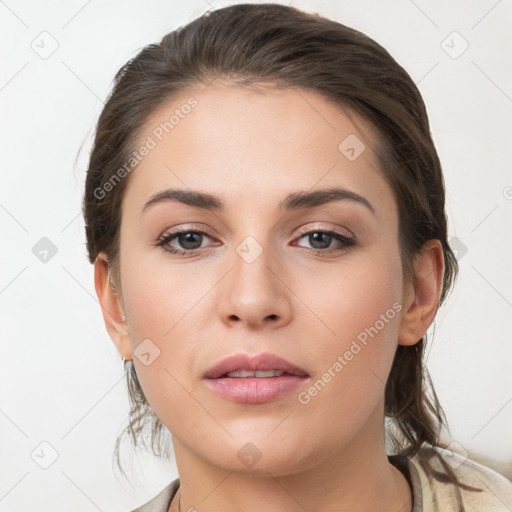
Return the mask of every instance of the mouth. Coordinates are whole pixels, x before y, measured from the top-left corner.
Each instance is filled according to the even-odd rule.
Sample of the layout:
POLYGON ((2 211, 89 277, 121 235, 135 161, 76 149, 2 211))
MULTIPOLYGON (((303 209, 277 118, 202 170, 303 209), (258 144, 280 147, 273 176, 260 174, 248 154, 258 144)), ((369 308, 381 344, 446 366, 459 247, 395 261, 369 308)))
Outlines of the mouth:
POLYGON ((269 378, 280 377, 283 375, 294 375, 283 371, 276 370, 262 371, 238 370, 236 371, 230 372, 223 375, 219 378, 247 378, 251 377, 260 378, 269 378))
POLYGON ((227 358, 221 361, 207 371, 204 376, 207 385, 218 394, 232 401, 253 404, 268 402, 288 393, 303 383, 309 378, 309 374, 303 369, 276 355, 267 353, 252 357, 246 354, 238 354, 227 358))
POLYGON ((228 357, 222 360, 205 372, 202 378, 209 379, 214 379, 222 377, 242 378, 253 377, 260 378, 275 377, 279 377, 283 374, 305 377, 309 375, 304 369, 277 355, 268 353, 263 353, 255 356, 251 356, 247 354, 239 353, 228 357), (272 374, 267 372, 273 372, 272 374))

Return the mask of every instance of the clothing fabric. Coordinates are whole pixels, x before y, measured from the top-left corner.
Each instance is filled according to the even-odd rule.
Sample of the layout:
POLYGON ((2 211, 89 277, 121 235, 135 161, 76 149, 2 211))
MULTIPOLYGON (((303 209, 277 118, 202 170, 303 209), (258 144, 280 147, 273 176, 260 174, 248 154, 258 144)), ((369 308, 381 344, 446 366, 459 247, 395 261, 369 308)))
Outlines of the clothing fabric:
MULTIPOLYGON (((457 497, 457 491, 454 485, 429 478, 421 466, 417 457, 408 458, 403 456, 395 455, 388 456, 388 460, 403 473, 410 485, 413 497, 413 512, 477 512, 512 512, 512 482, 493 470, 453 452, 440 448, 436 448, 445 461, 452 467, 460 482, 466 486, 478 488, 480 492, 473 491, 462 488, 460 493, 464 509, 459 508, 457 497)), ((173 481, 150 501, 131 512, 167 512, 174 497, 179 488, 179 478, 173 481)), ((437 458, 433 457, 431 461, 431 467, 442 473, 446 473, 437 458)))

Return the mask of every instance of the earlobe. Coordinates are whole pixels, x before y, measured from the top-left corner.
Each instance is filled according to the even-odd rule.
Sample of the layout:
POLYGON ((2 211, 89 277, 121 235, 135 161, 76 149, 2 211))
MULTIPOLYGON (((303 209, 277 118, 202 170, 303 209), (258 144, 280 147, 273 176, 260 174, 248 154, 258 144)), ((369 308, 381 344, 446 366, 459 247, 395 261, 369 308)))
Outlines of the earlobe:
POLYGON ((104 253, 100 253, 96 258, 94 264, 94 280, 96 293, 102 309, 102 313, 107 330, 119 353, 123 357, 127 360, 132 360, 132 351, 125 317, 120 297, 114 290, 111 283, 109 274, 108 259, 104 253))
POLYGON ((442 288, 444 272, 444 259, 442 247, 439 240, 430 240, 423 246, 422 250, 414 260, 414 282, 410 284, 405 294, 403 301, 404 306, 401 321, 398 339, 399 345, 414 345, 422 338, 434 319, 437 311, 442 288))

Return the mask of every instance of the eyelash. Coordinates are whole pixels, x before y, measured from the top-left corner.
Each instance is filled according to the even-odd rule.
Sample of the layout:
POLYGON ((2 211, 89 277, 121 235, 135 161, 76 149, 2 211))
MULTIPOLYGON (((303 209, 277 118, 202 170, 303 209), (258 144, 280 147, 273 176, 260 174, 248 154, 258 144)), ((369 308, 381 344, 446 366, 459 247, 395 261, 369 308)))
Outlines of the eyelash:
MULTIPOLYGON (((356 243, 352 238, 347 237, 336 231, 321 229, 312 229, 314 230, 305 231, 300 233, 299 239, 314 233, 323 233, 328 235, 344 244, 343 247, 336 249, 317 249, 304 247, 300 247, 305 250, 305 252, 313 254, 320 254, 343 253, 349 250, 356 243)), ((213 238, 203 231, 189 229, 187 230, 176 231, 163 236, 157 241, 156 246, 164 248, 163 250, 174 255, 183 256, 188 255, 190 256, 202 250, 200 248, 196 249, 182 250, 164 247, 174 239, 181 235, 191 233, 203 235, 209 238, 213 238)))

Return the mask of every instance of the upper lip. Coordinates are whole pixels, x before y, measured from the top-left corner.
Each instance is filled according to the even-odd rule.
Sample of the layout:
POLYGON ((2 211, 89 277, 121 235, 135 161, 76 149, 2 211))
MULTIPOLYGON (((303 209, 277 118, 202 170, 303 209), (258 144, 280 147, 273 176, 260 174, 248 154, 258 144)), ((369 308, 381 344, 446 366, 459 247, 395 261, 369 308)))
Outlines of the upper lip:
POLYGON ((261 371, 278 370, 292 375, 303 376, 308 376, 308 373, 303 369, 297 366, 277 355, 269 353, 264 353, 254 356, 242 353, 230 356, 220 361, 212 367, 204 374, 204 378, 209 379, 213 379, 218 378, 230 372, 243 370, 254 371, 261 371))

